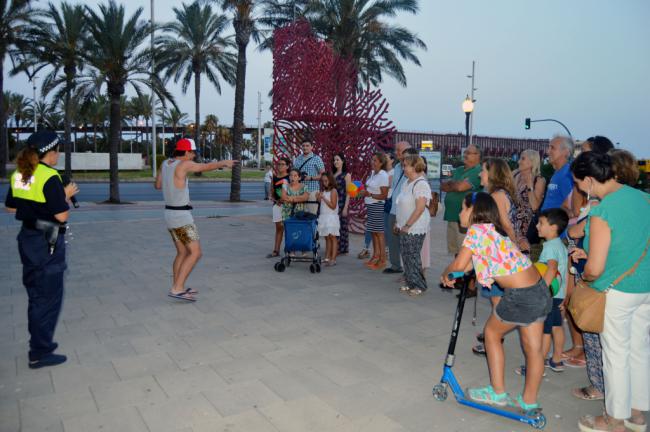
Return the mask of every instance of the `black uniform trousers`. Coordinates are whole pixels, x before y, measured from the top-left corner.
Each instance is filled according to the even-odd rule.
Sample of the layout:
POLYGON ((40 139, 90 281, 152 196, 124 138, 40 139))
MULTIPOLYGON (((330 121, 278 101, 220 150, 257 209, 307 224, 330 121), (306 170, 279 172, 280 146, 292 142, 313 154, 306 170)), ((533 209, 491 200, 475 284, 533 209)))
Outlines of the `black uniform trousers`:
POLYGON ((30 342, 29 361, 36 361, 53 352, 58 346, 53 340, 54 333, 62 306, 63 290, 63 278, 66 267, 64 234, 59 234, 54 252, 50 256, 49 247, 43 232, 23 227, 17 237, 19 251, 23 268, 23 282, 28 295, 28 329, 31 337, 30 342))

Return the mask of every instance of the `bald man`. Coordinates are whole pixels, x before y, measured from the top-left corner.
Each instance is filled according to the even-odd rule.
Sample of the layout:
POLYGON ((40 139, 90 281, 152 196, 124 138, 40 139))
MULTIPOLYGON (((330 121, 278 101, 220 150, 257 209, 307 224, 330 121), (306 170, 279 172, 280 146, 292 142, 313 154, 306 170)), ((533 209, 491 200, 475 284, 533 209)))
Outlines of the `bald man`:
POLYGON ((386 243, 389 249, 389 254, 390 266, 382 271, 386 274, 393 274, 403 272, 401 260, 399 241, 399 237, 394 234, 393 230, 396 220, 397 207, 395 201, 407 179, 402 168, 401 162, 403 161, 405 150, 412 147, 407 141, 400 141, 395 145, 397 163, 395 164, 393 176, 389 191, 392 198, 388 222, 385 226, 385 233, 386 243))

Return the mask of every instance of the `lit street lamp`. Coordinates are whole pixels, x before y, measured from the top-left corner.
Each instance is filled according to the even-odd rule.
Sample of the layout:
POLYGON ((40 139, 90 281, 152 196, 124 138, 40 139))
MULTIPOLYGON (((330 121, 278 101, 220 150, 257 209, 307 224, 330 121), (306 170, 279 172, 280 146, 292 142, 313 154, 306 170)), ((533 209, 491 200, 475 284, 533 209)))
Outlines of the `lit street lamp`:
POLYGON ((469 145, 469 131, 470 119, 474 106, 472 99, 471 99, 468 94, 462 104, 462 109, 466 116, 465 121, 466 132, 465 147, 466 149, 469 145))

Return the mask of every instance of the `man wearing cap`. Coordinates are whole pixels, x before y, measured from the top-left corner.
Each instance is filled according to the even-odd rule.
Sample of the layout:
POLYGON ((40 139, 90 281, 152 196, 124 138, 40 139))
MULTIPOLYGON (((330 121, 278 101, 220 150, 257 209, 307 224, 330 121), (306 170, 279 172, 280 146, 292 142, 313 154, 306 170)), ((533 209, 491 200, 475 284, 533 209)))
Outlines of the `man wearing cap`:
POLYGON ((163 191, 165 203, 165 220, 169 231, 176 247, 177 253, 173 263, 173 285, 167 296, 177 299, 194 302, 197 291, 190 288, 185 289, 185 283, 194 267, 202 255, 197 228, 192 217, 187 177, 188 173, 193 173, 209 171, 225 167, 231 168, 236 161, 231 160, 217 161, 206 163, 197 163, 192 160, 196 157, 196 145, 193 139, 182 138, 178 141, 172 158, 163 162, 156 178, 155 188, 163 191))
POLYGON ((5 202, 6 210, 15 214, 16 219, 23 223, 17 238, 18 249, 23 267, 23 281, 28 297, 28 330, 30 334, 29 367, 33 369, 61 364, 67 360, 67 356, 54 353, 58 346, 53 338, 62 305, 63 291, 63 275, 66 268, 64 232, 69 213, 68 201, 79 191, 74 182, 64 186, 60 175, 53 167, 58 162, 60 141, 56 133, 49 131, 40 131, 31 135, 27 141, 27 147, 18 153, 16 161, 17 169, 12 175, 5 202))

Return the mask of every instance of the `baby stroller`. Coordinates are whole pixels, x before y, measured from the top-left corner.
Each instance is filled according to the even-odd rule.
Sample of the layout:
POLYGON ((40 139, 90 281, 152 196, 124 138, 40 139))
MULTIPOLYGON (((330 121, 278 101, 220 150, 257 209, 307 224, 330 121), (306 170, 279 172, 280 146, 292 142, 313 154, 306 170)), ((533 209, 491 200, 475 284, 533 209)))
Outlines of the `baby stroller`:
POLYGON ((292 211, 291 217, 284 221, 285 235, 285 240, 284 257, 274 265, 274 269, 279 272, 284 272, 286 267, 290 266, 292 262, 311 262, 309 269, 311 273, 321 273, 321 259, 319 252, 318 217, 318 210, 320 206, 319 202, 311 201, 307 201, 306 204, 318 204, 316 214, 306 211, 292 211), (311 254, 302 254, 305 252, 311 252, 311 254), (303 255, 297 255, 298 252, 303 255))

